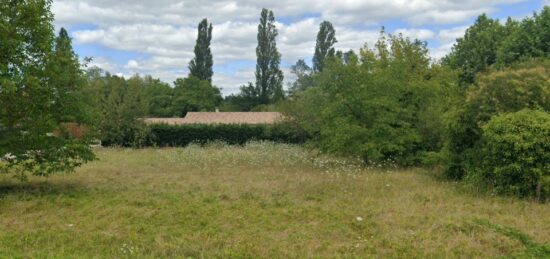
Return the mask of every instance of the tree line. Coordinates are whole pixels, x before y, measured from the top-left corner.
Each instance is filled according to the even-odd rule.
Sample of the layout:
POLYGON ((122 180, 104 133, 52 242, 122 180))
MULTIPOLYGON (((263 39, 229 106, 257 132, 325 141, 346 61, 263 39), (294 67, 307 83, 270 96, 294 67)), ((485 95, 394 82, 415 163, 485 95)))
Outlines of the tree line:
MULTIPOLYGON (((290 93, 283 88, 284 75, 280 67, 282 53, 278 52, 276 39, 279 33, 275 25, 274 12, 263 8, 260 15, 257 38, 258 44, 256 49, 257 63, 255 73, 256 80, 240 87, 240 92, 222 98, 220 89, 212 84, 214 59, 211 50, 211 45, 213 26, 206 18, 199 23, 196 43, 194 50, 194 57, 188 65, 189 75, 185 78, 179 78, 174 82, 173 87, 149 76, 142 77, 142 87, 134 89, 136 91, 141 90, 146 97, 148 109, 144 110, 142 115, 150 117, 184 117, 188 111, 213 111, 217 109, 224 111, 257 111, 274 110, 276 105, 287 98, 290 93)), ((314 56, 312 62, 314 66, 310 69, 302 59, 296 65, 302 67, 293 68, 293 72, 300 78, 306 74, 300 74, 295 69, 306 69, 302 73, 308 74, 322 72, 326 60, 336 57, 348 59, 352 51, 344 53, 334 50, 334 45, 337 41, 335 37, 335 30, 332 24, 326 20, 320 24, 320 28, 317 38, 314 56)), ((94 67, 85 72, 90 75, 88 80, 108 80, 114 76, 105 71, 99 71, 94 67)), ((141 78, 137 74, 134 78, 141 78)))
POLYGON ((550 198, 550 41, 550 7, 544 7, 542 11, 520 21, 509 20, 504 24, 483 14, 478 17, 475 22, 456 43, 449 54, 438 63, 429 58, 426 42, 381 32, 376 45, 363 47, 359 53, 336 54, 324 62, 321 69, 308 67, 303 60, 291 68, 298 78, 292 86, 289 99, 278 107, 313 138, 310 144, 326 152, 356 157, 370 164, 381 166, 389 164, 400 166, 438 166, 449 179, 462 181, 472 188, 493 193, 535 198, 542 200, 550 198))

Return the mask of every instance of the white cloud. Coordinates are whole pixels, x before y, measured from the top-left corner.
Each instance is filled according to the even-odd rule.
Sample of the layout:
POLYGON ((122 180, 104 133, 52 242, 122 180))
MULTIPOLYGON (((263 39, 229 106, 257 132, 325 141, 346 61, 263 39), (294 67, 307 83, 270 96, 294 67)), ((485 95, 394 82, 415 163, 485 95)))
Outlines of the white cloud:
POLYGON ((459 26, 461 27, 457 27, 449 29, 440 30, 438 34, 438 39, 439 37, 440 42, 454 42, 455 40, 464 36, 466 29, 467 31, 468 26, 459 26))
POLYGON ((439 43, 437 47, 430 49, 430 54, 434 59, 438 60, 442 58, 448 54, 452 49, 457 39, 458 39, 464 36, 465 32, 468 28, 468 26, 459 26, 453 28, 440 30, 437 35, 437 39, 439 43))
POLYGON ((439 60, 444 57, 451 51, 454 44, 454 42, 450 42, 450 43, 441 44, 436 48, 431 49, 430 52, 431 57, 436 60, 439 60))
POLYGON ((266 1, 244 0, 239 1, 225 0, 184 1, 178 0, 82 0, 78 1, 68 0, 59 0, 54 2, 54 9, 59 23, 90 23, 107 25, 120 24, 139 21, 147 23, 163 23, 185 25, 192 25, 204 17, 209 17, 217 24, 228 20, 251 21, 257 20, 260 8, 264 7, 274 10, 277 16, 299 16, 305 12, 321 14, 322 18, 331 20, 340 24, 365 23, 378 23, 385 20, 394 19, 402 19, 421 24, 436 22, 441 23, 461 21, 471 15, 475 15, 482 11, 491 11, 498 4, 520 2, 525 0, 413 0, 409 1, 401 0, 371 0, 367 1, 351 0, 334 1, 330 0, 303 0, 299 1, 291 0, 266 1))
MULTIPOLYGON (((101 69, 105 71, 117 71, 121 69, 117 66, 117 65, 107 58, 103 57, 93 57, 92 61, 86 64, 89 67, 96 67, 101 69)), ((84 63, 84 61, 80 62, 83 63, 84 63)))
MULTIPOLYGON (((197 23, 206 16, 214 25, 212 48, 215 65, 222 70, 215 73, 214 83, 232 91, 248 81, 253 81, 254 67, 243 68, 235 72, 227 67, 235 62, 255 62, 255 57, 257 25, 261 8, 265 7, 274 11, 277 18, 285 23, 278 23, 279 35, 277 43, 285 64, 292 64, 299 58, 310 59, 313 54, 318 25, 324 19, 334 23, 337 33, 337 48, 344 50, 357 50, 365 44, 372 46, 378 37, 380 27, 389 21, 399 21, 413 25, 409 28, 404 27, 390 32, 422 40, 437 40, 440 44, 432 49, 431 56, 439 58, 448 53, 455 38, 462 36, 466 26, 461 26, 479 13, 495 11, 500 4, 520 2, 525 0, 335 0, 263 0, 203 0, 199 1, 185 0, 57 0, 52 4, 57 26, 86 25, 86 29, 73 31, 74 42, 83 46, 99 45, 108 49, 136 53, 136 57, 119 60, 115 63, 126 65, 118 66, 111 60, 96 57, 94 62, 103 69, 113 72, 151 74, 168 82, 187 74, 187 66, 193 55, 197 23), (456 28, 440 30, 433 29, 434 25, 456 24, 456 28)), ((285 77, 292 78, 286 70, 285 77)))
POLYGON ((229 72, 215 73, 213 78, 213 82, 217 87, 221 88, 223 93, 226 95, 237 93, 239 92, 240 86, 245 85, 249 82, 255 83, 255 68, 245 68, 243 69, 239 69, 233 72, 229 72))
POLYGON ((133 70, 138 69, 140 68, 140 64, 137 61, 133 60, 129 60, 126 66, 127 69, 133 70))
POLYGON ((402 28, 404 29, 398 29, 394 32, 397 34, 401 34, 405 37, 407 37, 413 39, 417 38, 415 39, 424 40, 422 41, 428 40, 434 38, 435 34, 433 31, 426 29, 408 29, 402 28))

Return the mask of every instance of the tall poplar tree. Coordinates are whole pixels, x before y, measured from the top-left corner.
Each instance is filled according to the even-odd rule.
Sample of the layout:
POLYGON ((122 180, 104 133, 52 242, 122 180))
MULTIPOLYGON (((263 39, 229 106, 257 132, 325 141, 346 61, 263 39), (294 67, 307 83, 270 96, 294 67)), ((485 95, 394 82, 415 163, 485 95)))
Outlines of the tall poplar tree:
POLYGON ((327 21, 323 21, 320 25, 320 29, 318 33, 316 42, 315 53, 313 59, 313 70, 316 72, 320 72, 324 69, 325 61, 328 58, 334 57, 335 53, 334 44, 338 42, 335 36, 335 30, 332 24, 327 21))
POLYGON ((211 83, 213 74, 213 57, 211 52, 210 45, 212 37, 212 30, 213 28, 211 23, 209 24, 206 18, 199 23, 198 28, 198 35, 194 51, 195 57, 191 61, 189 65, 190 75, 198 78, 201 80, 205 80, 211 83))
POLYGON ((281 58, 281 54, 278 52, 276 44, 276 37, 279 35, 275 25, 275 20, 273 12, 264 8, 261 13, 260 23, 258 27, 258 36, 257 34, 258 45, 256 49, 257 58, 256 73, 256 86, 258 95, 258 103, 266 105, 283 97, 283 90, 282 86, 284 77, 282 72, 279 67, 281 58))

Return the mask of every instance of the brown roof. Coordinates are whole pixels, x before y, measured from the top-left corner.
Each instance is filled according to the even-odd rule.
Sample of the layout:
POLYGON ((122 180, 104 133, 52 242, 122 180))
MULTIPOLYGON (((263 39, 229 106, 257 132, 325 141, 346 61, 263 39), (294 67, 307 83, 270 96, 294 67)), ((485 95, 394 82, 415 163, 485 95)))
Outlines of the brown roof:
POLYGON ((282 119, 282 114, 275 112, 188 112, 185 118, 146 118, 145 121, 148 124, 165 124, 172 125, 195 124, 272 124, 282 119))

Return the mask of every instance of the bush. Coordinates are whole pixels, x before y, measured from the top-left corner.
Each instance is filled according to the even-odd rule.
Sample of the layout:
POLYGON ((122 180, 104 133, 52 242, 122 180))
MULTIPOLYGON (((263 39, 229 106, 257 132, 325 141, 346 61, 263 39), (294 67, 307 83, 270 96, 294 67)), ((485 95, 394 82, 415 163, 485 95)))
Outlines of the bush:
POLYGON ((454 179, 462 179, 465 175, 467 165, 475 162, 469 161, 477 157, 476 148, 482 136, 482 127, 494 116, 506 113, 513 113, 526 108, 550 111, 550 60, 534 60, 528 62, 517 64, 513 67, 498 71, 493 71, 483 75, 478 78, 475 85, 472 85, 467 94, 466 102, 457 110, 448 126, 448 151, 450 155, 447 172, 447 176, 454 179))
POLYGON ((279 123, 265 127, 264 132, 263 140, 266 140, 281 143, 302 144, 309 140, 309 136, 304 129, 303 129, 297 124, 290 122, 282 122, 284 123, 279 123))
POLYGON ((253 140, 261 140, 285 143, 301 144, 307 140, 307 135, 299 128, 286 123, 271 125, 254 125, 226 124, 204 125, 200 124, 180 125, 176 126, 163 124, 158 124, 150 125, 151 140, 149 144, 164 147, 175 147, 186 146, 192 143, 205 144, 210 142, 219 141, 234 145, 242 145, 253 140))
POLYGON ((525 109, 519 112, 506 114, 494 117, 484 126, 480 148, 481 159, 468 177, 479 183, 492 189, 495 193, 516 195, 522 197, 532 196, 541 199, 550 198, 550 113, 534 110, 525 109))
POLYGON ((129 120, 127 121, 119 121, 118 124, 110 124, 105 123, 101 131, 100 138, 103 146, 133 147, 137 148, 149 145, 152 143, 151 137, 151 133, 149 127, 144 123, 137 120, 129 120))

